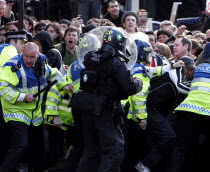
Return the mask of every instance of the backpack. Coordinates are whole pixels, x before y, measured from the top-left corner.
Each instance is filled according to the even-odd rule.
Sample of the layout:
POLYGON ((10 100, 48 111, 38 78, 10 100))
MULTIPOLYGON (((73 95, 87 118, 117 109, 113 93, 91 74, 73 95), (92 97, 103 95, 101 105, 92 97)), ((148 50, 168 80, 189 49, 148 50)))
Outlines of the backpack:
POLYGON ((159 77, 156 77, 151 79, 150 84, 149 93, 147 99, 147 107, 154 109, 156 109, 163 114, 166 115, 169 113, 172 107, 172 106, 178 95, 178 91, 176 87, 172 81, 171 80, 168 72, 163 75, 159 77))

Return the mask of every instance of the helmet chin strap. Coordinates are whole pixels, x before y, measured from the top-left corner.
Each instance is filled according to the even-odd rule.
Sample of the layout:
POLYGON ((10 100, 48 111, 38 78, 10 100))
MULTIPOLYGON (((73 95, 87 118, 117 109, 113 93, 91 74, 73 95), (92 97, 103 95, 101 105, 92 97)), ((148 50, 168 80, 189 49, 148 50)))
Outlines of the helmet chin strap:
POLYGON ((126 56, 127 55, 125 55, 119 50, 117 50, 117 54, 115 55, 117 55, 123 59, 124 59, 127 64, 129 60, 126 56))

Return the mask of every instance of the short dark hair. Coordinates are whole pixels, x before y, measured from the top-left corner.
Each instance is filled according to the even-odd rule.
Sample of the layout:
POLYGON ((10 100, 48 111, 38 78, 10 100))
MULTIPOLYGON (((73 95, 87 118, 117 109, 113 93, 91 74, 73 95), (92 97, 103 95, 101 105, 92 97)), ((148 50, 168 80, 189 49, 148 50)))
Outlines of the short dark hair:
POLYGON ((187 44, 188 46, 188 50, 189 52, 192 48, 192 43, 190 39, 181 35, 179 35, 175 38, 177 39, 181 38, 181 42, 184 46, 185 45, 187 44))
POLYGON ((128 16, 132 16, 136 18, 137 25, 140 26, 139 16, 134 12, 130 11, 128 11, 124 13, 121 18, 121 22, 122 24, 125 23, 126 17, 128 16))
POLYGON ((109 4, 112 3, 118 2, 117 3, 119 2, 116 0, 109 0, 107 3, 107 8, 109 8, 109 4))
POLYGON ((159 29, 157 33, 157 40, 159 36, 162 35, 166 35, 170 38, 172 36, 172 32, 169 30, 167 30, 159 29))
POLYGON ((47 23, 43 21, 40 21, 36 23, 34 27, 35 32, 36 31, 40 31, 45 30, 45 29, 47 25, 47 23))
POLYGON ((148 31, 144 33, 147 35, 153 35, 155 39, 155 43, 157 40, 157 39, 153 31, 148 31))
POLYGON ((80 34, 80 33, 79 29, 73 26, 68 27, 65 31, 64 36, 65 39, 66 34, 69 32, 77 32, 78 38, 80 34))
POLYGON ((199 46, 199 42, 197 40, 193 39, 191 39, 192 45, 192 49, 197 49, 199 46))

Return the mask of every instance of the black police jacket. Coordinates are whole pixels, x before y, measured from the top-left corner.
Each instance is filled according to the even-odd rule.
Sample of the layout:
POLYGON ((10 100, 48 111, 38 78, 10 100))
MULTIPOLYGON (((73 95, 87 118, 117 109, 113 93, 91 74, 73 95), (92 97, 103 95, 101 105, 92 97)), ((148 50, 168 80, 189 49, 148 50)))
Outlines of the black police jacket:
MULTIPOLYGON (((133 78, 132 76, 126 67, 124 60, 116 56, 114 56, 108 53, 109 52, 105 52, 98 50, 100 51, 96 51, 88 53, 84 58, 84 64, 86 68, 85 67, 84 73, 88 73, 88 70, 89 71, 93 72, 89 75, 93 75, 95 76, 90 76, 90 88, 88 84, 88 81, 84 85, 81 83, 81 89, 86 91, 93 92, 98 95, 107 96, 109 100, 117 101, 128 98, 129 95, 131 95, 135 94, 140 91, 141 91, 142 87, 142 83, 141 80, 133 78)), ((88 75, 83 74, 82 76, 81 74, 81 82, 84 82, 82 81, 88 80, 88 75)))

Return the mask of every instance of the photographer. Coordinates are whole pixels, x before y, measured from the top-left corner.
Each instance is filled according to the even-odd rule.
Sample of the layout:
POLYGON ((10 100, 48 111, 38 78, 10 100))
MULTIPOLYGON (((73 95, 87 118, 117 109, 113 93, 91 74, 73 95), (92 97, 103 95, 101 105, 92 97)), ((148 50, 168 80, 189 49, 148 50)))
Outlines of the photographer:
POLYGON ((12 7, 14 4, 14 0, 13 2, 9 1, 6 2, 5 0, 0 0, 0 26, 3 25, 4 25, 9 22, 14 21, 14 13, 12 11, 12 7))

